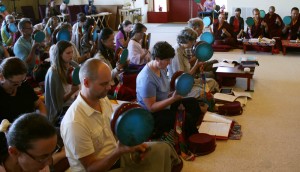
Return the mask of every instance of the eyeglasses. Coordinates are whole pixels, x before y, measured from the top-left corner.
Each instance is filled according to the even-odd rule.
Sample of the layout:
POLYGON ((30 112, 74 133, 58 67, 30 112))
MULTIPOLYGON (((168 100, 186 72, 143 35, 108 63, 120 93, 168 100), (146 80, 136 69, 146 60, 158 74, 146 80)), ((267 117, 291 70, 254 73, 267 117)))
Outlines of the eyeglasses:
POLYGON ((52 159, 52 155, 60 151, 61 149, 62 148, 58 145, 56 145, 56 147, 54 151, 48 155, 42 158, 38 157, 35 157, 26 151, 24 151, 24 153, 37 162, 43 164, 49 160, 51 157, 52 159))
POLYGON ((19 81, 13 81, 9 79, 6 79, 14 86, 18 86, 22 84, 27 81, 27 78, 23 79, 25 80, 19 81))

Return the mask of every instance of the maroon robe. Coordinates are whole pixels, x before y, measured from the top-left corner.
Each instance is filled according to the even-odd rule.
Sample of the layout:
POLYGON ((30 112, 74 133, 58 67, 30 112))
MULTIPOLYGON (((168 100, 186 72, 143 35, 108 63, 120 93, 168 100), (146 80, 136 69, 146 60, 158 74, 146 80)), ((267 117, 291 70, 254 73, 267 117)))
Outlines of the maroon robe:
POLYGON ((248 39, 253 38, 258 38, 260 36, 265 36, 265 34, 266 34, 263 26, 261 25, 262 19, 259 19, 259 21, 250 27, 251 29, 251 34, 249 29, 248 27, 247 30, 247 37, 248 39))
POLYGON ((287 29, 287 32, 283 34, 283 35, 285 39, 296 40, 298 38, 300 39, 300 16, 297 21, 294 24, 293 21, 291 22, 290 27, 291 28, 287 29))
POLYGON ((231 25, 230 25, 226 22, 224 22, 222 26, 219 29, 219 22, 215 23, 214 22, 213 28, 214 36, 216 41, 218 42, 218 40, 222 40, 223 44, 227 45, 234 46, 236 45, 236 41, 235 32, 234 34, 233 29, 231 25), (223 35, 222 30, 224 27, 231 35, 231 37, 229 37, 224 33, 223 35))
POLYGON ((269 13, 265 15, 264 21, 267 23, 268 27, 268 34, 264 35, 269 38, 277 37, 281 37, 281 35, 284 24, 281 17, 277 14, 275 13, 272 15, 270 15, 269 13), (276 19, 278 18, 281 24, 282 25, 278 25, 276 22, 276 19))

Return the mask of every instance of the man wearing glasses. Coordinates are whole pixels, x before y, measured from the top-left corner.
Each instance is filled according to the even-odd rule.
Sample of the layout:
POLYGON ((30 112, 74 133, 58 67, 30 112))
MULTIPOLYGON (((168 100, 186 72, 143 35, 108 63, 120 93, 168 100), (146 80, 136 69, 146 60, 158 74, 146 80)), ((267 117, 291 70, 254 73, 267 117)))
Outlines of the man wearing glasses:
POLYGON ((36 42, 32 39, 33 27, 31 22, 30 19, 26 18, 22 18, 18 24, 18 28, 21 34, 21 36, 16 42, 14 46, 14 52, 15 56, 19 58, 25 62, 27 64, 28 68, 28 74, 32 74, 32 71, 36 63, 37 58, 36 52, 40 44, 36 42))
POLYGON ((40 113, 46 116, 46 108, 44 104, 38 97, 30 85, 26 82, 26 78, 27 68, 25 63, 21 60, 15 57, 11 57, 3 60, 0 66, 0 123, 4 119, 6 119, 11 122, 12 122, 20 115, 24 113, 34 112, 37 108, 40 112, 40 113))

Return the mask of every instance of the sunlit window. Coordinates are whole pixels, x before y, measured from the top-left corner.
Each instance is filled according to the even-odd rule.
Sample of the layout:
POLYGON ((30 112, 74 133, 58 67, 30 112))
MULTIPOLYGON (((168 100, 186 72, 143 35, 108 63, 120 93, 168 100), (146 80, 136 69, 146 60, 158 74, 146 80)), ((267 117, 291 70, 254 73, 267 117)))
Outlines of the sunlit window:
POLYGON ((155 12, 159 12, 159 9, 161 6, 162 12, 167 12, 167 0, 154 0, 154 10, 155 12))

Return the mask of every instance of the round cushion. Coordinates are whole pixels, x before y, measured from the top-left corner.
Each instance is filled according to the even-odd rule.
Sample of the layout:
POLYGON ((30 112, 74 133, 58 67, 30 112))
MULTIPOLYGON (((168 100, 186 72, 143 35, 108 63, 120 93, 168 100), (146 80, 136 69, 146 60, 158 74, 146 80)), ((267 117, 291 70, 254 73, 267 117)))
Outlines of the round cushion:
POLYGON ((152 116, 150 112, 142 108, 141 107, 140 105, 132 103, 122 103, 124 104, 120 105, 113 114, 111 122, 111 128, 113 132, 121 143, 127 146, 135 146, 147 141, 151 135, 153 131, 154 125, 154 121, 152 116))
POLYGON ((206 155, 214 151, 216 146, 215 136, 214 138, 213 136, 203 133, 198 133, 189 137, 189 147, 191 152, 195 154, 200 156, 202 155, 206 155))

